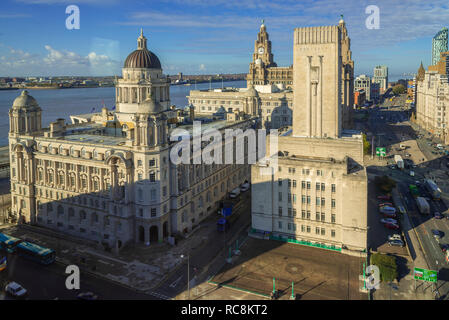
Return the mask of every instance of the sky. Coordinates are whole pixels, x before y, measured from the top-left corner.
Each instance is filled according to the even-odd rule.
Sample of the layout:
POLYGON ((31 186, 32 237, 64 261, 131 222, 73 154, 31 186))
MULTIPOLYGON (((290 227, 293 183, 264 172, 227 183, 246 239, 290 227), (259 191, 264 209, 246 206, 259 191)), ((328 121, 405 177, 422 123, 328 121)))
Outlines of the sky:
POLYGON ((102 0, 1 0, 0 5, 0 76, 47 76, 70 75, 99 76, 120 74, 123 63, 129 53, 136 49, 141 27, 148 40, 147 47, 159 57, 165 74, 197 74, 242 73, 248 72, 256 38, 263 18, 270 38, 275 62, 280 66, 292 65, 294 27, 336 25, 343 14, 349 34, 356 75, 363 74, 372 75, 375 65, 388 65, 390 79, 409 77, 416 72, 422 60, 425 67, 430 64, 432 37, 442 28, 449 25, 449 2, 445 0, 390 0, 386 1, 336 0, 102 0), (365 10, 370 4, 379 7, 379 29, 369 29, 365 26, 368 15, 365 10), (66 29, 66 19, 71 15, 65 12, 69 5, 76 5, 79 9, 79 29, 66 29))

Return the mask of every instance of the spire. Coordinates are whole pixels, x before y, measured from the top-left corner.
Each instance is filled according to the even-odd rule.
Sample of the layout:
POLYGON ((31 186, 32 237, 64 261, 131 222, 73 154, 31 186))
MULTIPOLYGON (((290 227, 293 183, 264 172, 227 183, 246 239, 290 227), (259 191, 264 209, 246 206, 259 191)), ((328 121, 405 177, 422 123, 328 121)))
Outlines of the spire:
POLYGON ((417 80, 421 81, 424 80, 425 72, 425 70, 423 66, 422 61, 421 62, 420 66, 418 70, 417 80))
POLYGON ((141 27, 140 35, 137 40, 137 44, 138 42, 137 48, 141 50, 146 49, 147 49, 147 40, 143 34, 143 30, 141 27))

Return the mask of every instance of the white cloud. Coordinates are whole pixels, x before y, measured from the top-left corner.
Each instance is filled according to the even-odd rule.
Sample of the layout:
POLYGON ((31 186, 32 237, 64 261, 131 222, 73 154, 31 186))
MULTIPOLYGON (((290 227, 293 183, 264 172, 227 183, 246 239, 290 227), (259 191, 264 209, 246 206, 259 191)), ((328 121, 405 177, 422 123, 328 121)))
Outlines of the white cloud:
POLYGON ((91 75, 110 75, 117 74, 120 70, 120 63, 110 58, 106 55, 96 53, 92 51, 86 56, 81 55, 71 51, 55 49, 49 45, 44 46, 47 52, 44 56, 36 54, 25 52, 19 49, 10 48, 10 55, 2 56, 2 63, 0 66, 0 75, 91 75))

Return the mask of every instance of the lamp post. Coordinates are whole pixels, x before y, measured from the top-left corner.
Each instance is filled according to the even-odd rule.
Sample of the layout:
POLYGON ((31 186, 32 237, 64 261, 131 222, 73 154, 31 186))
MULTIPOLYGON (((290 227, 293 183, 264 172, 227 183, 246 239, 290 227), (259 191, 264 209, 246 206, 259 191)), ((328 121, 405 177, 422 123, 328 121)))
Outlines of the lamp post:
MULTIPOLYGON (((190 254, 188 254, 187 257, 187 271, 188 281, 187 285, 188 287, 188 300, 190 300, 190 279, 189 272, 190 274, 189 269, 189 258, 190 254)), ((181 255, 181 258, 184 258, 184 255, 181 255)))

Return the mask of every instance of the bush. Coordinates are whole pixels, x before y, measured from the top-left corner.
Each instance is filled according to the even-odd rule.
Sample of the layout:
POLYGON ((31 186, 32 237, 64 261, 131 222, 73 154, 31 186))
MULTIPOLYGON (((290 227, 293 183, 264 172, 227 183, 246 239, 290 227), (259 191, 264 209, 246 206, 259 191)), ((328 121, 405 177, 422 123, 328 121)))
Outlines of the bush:
POLYGON ((362 134, 363 138, 364 155, 365 155, 369 154, 371 149, 371 145, 370 142, 367 141, 366 134, 362 134))
POLYGON ((376 253, 371 256, 371 265, 374 265, 378 267, 380 272, 380 280, 388 282, 392 281, 398 277, 396 258, 394 256, 379 254, 381 253, 376 253))
POLYGON ((406 92, 406 90, 404 86, 405 85, 399 84, 398 84, 393 87, 393 92, 395 95, 402 94, 406 92))
POLYGON ((376 176, 374 182, 378 189, 383 192, 385 193, 389 193, 393 190, 392 189, 396 187, 396 181, 392 179, 387 176, 381 176, 383 177, 376 176))

